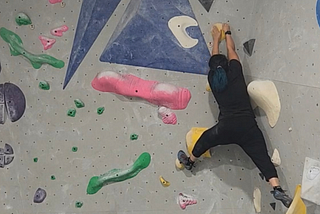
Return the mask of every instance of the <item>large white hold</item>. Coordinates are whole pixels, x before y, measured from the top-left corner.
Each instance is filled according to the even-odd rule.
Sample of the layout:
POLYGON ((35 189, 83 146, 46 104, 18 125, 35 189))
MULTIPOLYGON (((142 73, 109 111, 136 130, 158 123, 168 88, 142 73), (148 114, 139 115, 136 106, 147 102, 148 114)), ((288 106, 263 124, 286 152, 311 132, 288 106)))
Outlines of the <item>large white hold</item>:
POLYGON ((258 106, 259 107, 266 113, 269 123, 270 126, 273 127, 275 126, 278 120, 280 114, 281 106, 279 96, 276 87, 272 81, 268 81, 256 80, 250 83, 247 88, 249 95, 253 102, 252 107, 254 108, 258 106))
POLYGON ((172 32, 183 48, 191 48, 197 45, 198 43, 198 39, 194 39, 188 35, 187 31, 186 33, 186 28, 193 26, 198 26, 198 24, 196 20, 188 16, 175 16, 168 21, 168 26, 169 28, 172 32))

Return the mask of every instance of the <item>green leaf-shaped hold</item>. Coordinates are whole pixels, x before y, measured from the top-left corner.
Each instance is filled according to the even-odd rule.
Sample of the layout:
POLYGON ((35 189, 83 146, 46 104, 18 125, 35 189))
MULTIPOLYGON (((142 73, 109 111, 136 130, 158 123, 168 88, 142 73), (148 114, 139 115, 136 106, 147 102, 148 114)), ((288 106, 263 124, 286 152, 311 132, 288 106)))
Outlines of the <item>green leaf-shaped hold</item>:
POLYGON ((83 108, 85 106, 84 102, 79 99, 75 99, 74 102, 77 108, 83 108))
POLYGON ((145 152, 138 157, 138 158, 129 168, 125 169, 113 169, 106 173, 100 176, 95 176, 91 178, 87 187, 87 194, 94 194, 96 193, 104 186, 112 183, 119 182, 135 177, 139 172, 149 166, 149 165, 151 161, 151 157, 149 153, 145 152))
POLYGON ((28 25, 32 24, 32 22, 28 15, 24 13, 20 12, 22 13, 18 13, 15 18, 16 23, 20 26, 23 25, 28 25))
POLYGON ((49 90, 50 88, 50 86, 48 82, 46 81, 40 81, 39 84, 39 88, 45 90, 49 90))

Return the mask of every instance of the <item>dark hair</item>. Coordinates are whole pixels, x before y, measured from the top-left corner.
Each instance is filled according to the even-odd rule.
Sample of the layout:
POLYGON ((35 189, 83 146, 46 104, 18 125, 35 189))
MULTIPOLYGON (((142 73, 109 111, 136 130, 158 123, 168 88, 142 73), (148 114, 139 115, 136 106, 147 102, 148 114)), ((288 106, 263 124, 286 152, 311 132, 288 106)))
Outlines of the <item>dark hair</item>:
POLYGON ((221 92, 225 90, 228 84, 228 81, 226 72, 229 70, 228 61, 225 55, 219 54, 212 56, 209 62, 210 70, 208 77, 208 80, 210 84, 212 91, 217 92, 221 92))

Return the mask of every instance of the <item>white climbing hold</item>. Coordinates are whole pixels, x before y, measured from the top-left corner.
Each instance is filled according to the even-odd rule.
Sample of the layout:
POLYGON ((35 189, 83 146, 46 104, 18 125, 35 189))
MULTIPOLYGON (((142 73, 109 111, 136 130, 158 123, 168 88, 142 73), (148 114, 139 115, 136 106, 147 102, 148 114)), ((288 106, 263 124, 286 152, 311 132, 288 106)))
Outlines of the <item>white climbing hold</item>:
POLYGON ((190 37, 186 31, 186 28, 193 26, 198 26, 198 24, 196 20, 191 17, 187 16, 175 16, 168 21, 168 25, 170 29, 183 48, 191 48, 197 45, 198 43, 198 39, 194 39, 190 37))
POLYGON ((293 130, 291 126, 288 130, 289 130, 290 133, 292 130, 293 130))
POLYGON ((253 194, 253 200, 255 209, 257 213, 260 213, 261 211, 261 192, 259 188, 255 188, 253 194))
POLYGON ((278 120, 280 113, 281 106, 279 96, 276 88, 273 82, 271 81, 267 81, 255 80, 250 83, 247 88, 249 95, 253 102, 253 106, 251 107, 256 108, 255 104, 262 109, 266 113, 269 123, 270 126, 273 127, 275 126, 278 120))
POLYGON ((275 167, 276 167, 280 166, 281 162, 281 160, 279 152, 277 149, 274 149, 273 156, 272 154, 271 160, 275 167))

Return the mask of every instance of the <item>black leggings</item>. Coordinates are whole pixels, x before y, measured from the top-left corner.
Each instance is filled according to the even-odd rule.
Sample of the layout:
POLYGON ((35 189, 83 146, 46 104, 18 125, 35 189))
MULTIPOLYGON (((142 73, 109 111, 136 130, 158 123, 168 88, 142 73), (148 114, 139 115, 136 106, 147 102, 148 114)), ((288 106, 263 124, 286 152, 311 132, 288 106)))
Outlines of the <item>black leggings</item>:
POLYGON ((192 153, 195 157, 199 157, 210 148, 220 145, 236 144, 239 145, 252 160, 265 177, 267 181, 271 178, 278 177, 277 172, 268 154, 264 137, 256 122, 254 118, 246 117, 238 117, 240 118, 224 119, 220 121, 214 126, 203 133, 196 143, 193 149, 192 153))

